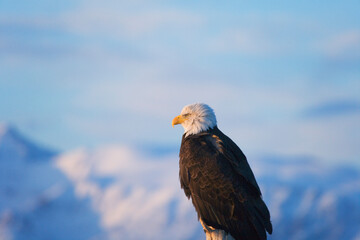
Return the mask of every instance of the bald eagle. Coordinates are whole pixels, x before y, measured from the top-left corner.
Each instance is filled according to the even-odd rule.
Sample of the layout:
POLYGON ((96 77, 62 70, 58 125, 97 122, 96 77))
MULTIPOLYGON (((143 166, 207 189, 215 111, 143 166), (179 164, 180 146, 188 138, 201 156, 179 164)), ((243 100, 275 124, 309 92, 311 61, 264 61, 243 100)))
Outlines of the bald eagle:
POLYGON ((185 131, 181 142, 179 167, 180 167, 179 175, 181 187, 184 191, 187 198, 191 198, 193 204, 197 212, 199 220, 203 227, 206 234, 207 239, 266 240, 267 239, 266 230, 270 235, 272 232, 272 225, 270 219, 270 214, 268 209, 262 198, 261 192, 245 156, 238 146, 228 137, 218 129, 215 115, 213 110, 206 104, 197 103, 185 106, 182 110, 181 114, 173 119, 172 125, 181 124, 185 131))

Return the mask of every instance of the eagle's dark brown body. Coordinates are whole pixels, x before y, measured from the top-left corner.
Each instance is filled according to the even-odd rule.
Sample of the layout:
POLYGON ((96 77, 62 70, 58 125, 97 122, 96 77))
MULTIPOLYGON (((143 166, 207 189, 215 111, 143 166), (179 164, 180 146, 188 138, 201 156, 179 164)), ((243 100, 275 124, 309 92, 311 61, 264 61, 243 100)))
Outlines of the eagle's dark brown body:
POLYGON ((221 229, 231 234, 235 239, 242 240, 263 240, 267 239, 266 232, 272 233, 272 228, 269 212, 261 197, 261 192, 245 156, 235 143, 225 135, 216 127, 194 135, 183 136, 180 151, 180 179, 181 185, 187 197, 191 198, 198 215, 206 225, 210 226, 216 229, 221 229))

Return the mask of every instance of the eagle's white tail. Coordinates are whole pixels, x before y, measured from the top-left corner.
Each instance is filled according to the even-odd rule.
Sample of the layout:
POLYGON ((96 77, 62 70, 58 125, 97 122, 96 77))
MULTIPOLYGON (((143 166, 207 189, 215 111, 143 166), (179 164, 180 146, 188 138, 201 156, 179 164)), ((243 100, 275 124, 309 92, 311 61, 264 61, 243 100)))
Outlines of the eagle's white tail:
POLYGON ((234 240, 234 239, 231 235, 227 233, 223 230, 218 229, 214 229, 213 227, 206 225, 200 218, 200 222, 202 225, 206 235, 206 240, 234 240))

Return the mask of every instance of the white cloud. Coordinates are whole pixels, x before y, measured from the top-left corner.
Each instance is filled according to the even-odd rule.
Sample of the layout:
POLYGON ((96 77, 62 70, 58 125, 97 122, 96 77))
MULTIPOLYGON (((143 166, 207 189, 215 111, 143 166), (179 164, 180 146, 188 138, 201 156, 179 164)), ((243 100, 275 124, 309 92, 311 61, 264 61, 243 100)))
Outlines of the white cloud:
POLYGON ((249 14, 242 16, 236 20, 236 24, 232 24, 226 28, 223 28, 218 34, 214 35, 208 45, 209 51, 220 52, 234 54, 244 54, 259 57, 268 56, 275 57, 281 55, 292 55, 302 53, 305 51, 310 52, 314 49, 313 43, 322 33, 320 23, 298 16, 291 16, 287 14, 269 13, 269 15, 257 14, 249 14))
POLYGON ((136 4, 137 5, 122 3, 122 5, 117 7, 107 4, 85 4, 73 11, 63 14, 60 19, 66 28, 78 34, 93 34, 106 35, 117 38, 137 38, 160 29, 168 29, 166 30, 190 28, 202 25, 204 20, 200 16, 188 11, 161 7, 153 7, 147 8, 143 6, 136 4))
POLYGON ((221 34, 210 44, 209 48, 212 50, 222 52, 233 52, 233 51, 242 53, 246 54, 257 55, 269 54, 271 52, 275 51, 275 48, 278 48, 272 41, 266 33, 252 29, 232 29, 234 30, 229 30, 221 34))
POLYGON ((360 58, 360 30, 356 29, 352 29, 354 30, 351 30, 339 33, 333 36, 328 39, 326 39, 322 45, 322 49, 323 49, 326 55, 332 58, 360 58))

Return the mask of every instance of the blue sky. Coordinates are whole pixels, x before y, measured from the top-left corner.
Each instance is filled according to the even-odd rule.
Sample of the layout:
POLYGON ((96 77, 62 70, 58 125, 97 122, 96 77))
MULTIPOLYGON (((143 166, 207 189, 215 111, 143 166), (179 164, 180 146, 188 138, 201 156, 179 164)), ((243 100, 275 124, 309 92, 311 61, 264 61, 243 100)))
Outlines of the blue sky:
POLYGON ((179 113, 184 105, 195 102, 205 102, 214 108, 218 118, 219 127, 239 144, 246 154, 263 154, 306 155, 327 161, 358 162, 360 157, 360 25, 358 13, 360 8, 360 1, 274 1, 267 3, 244 1, 228 1, 224 3, 213 1, 98 1, 13 1, 5 0, 0 2, 0 121, 11 123, 31 137, 49 146, 62 150, 68 150, 81 146, 92 147, 112 143, 174 147, 179 145, 182 132, 180 127, 172 129, 170 124, 173 117, 179 113))

